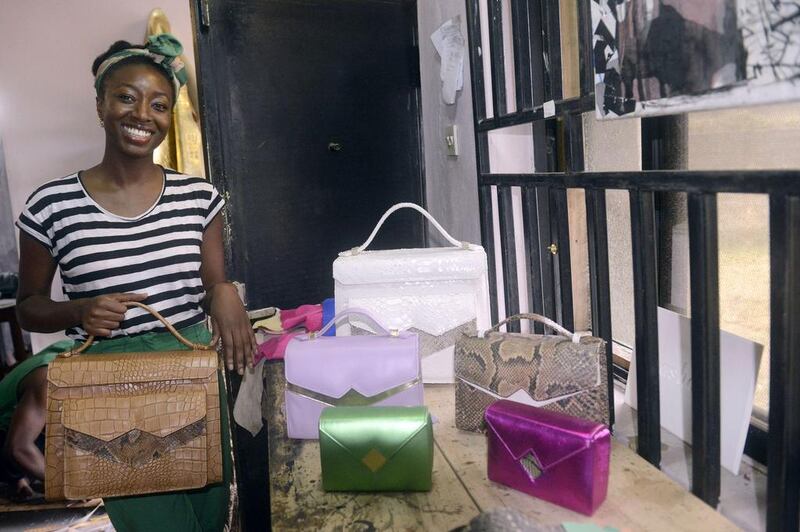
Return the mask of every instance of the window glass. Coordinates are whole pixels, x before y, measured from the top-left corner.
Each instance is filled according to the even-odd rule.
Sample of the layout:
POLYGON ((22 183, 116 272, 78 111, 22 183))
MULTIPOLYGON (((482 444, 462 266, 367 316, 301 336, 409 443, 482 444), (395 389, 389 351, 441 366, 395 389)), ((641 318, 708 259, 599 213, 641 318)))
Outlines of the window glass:
MULTIPOLYGON (((629 193, 624 190, 608 190, 606 193, 611 306, 612 314, 612 333, 615 342, 629 348, 634 347, 635 333, 634 312, 629 193)), ((639 119, 597 120, 593 112, 583 114, 583 127, 585 172, 614 171, 641 171, 641 128, 639 119)), ((621 356, 629 358, 630 352, 615 351, 621 356)))
MULTIPOLYGON (((721 328, 764 345, 754 404, 754 414, 765 421, 769 400, 769 336, 770 332, 769 225, 768 197, 764 195, 742 194, 720 194, 718 198, 720 309, 720 324, 721 328)), ((774 105, 694 113, 688 115, 688 153, 687 164, 689 170, 782 169, 800 169, 800 104, 778 104, 774 105)))
MULTIPOLYGON (((754 401, 754 418, 766 424, 769 400, 770 284, 769 225, 768 196, 757 194, 718 194, 718 227, 720 302, 720 327, 724 330, 764 345, 754 401)), ((685 131, 679 136, 680 166, 689 170, 756 170, 800 168, 800 104, 778 104, 692 113, 685 116, 685 131)), ((686 315, 690 315, 688 219, 685 194, 662 195, 661 210, 660 259, 662 303, 686 315)))
POLYGON ((514 60, 514 56, 515 52, 513 42, 513 27, 511 7, 511 0, 502 0, 502 19, 504 59, 505 84, 506 88, 506 100, 507 112, 510 113, 517 111, 518 107, 516 100, 516 76, 514 60))
POLYGON ((578 3, 573 0, 560 0, 559 4, 560 18, 562 88, 563 99, 574 98, 580 96, 580 73, 579 50, 578 13, 578 3))
POLYGON ((481 40, 481 45, 478 52, 482 62, 483 72, 485 107, 485 114, 488 119, 495 116, 492 98, 491 60, 490 45, 489 23, 490 17, 489 4, 489 0, 479 0, 478 4, 479 8, 479 13, 481 40))

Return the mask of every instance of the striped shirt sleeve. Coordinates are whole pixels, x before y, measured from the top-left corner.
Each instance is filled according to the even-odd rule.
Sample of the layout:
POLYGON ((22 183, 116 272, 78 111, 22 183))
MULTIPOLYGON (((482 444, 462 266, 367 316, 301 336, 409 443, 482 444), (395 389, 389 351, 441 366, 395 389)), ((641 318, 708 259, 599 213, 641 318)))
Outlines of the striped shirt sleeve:
POLYGON ((206 208, 206 214, 203 226, 204 230, 214 219, 216 215, 220 212, 224 205, 225 201, 213 185, 209 184, 211 191, 211 197, 206 208))
POLYGON ((44 226, 44 222, 50 211, 48 207, 42 205, 42 192, 41 189, 33 193, 28 199, 24 209, 17 220, 16 225, 21 231, 34 238, 45 246, 53 254, 53 243, 50 235, 44 226))

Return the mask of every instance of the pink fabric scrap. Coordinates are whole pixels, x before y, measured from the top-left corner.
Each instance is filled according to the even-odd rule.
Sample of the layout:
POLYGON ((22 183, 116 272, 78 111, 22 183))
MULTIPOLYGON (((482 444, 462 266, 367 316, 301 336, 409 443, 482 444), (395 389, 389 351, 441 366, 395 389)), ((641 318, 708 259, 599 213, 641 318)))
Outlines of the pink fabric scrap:
POLYGON ((295 309, 283 310, 280 311, 280 318, 284 331, 289 331, 297 327, 304 327, 308 332, 320 330, 322 327, 323 313, 321 304, 313 305, 301 305, 295 309))
POLYGON ((298 335, 322 329, 323 312, 321 303, 315 305, 302 305, 294 309, 280 310, 280 318, 284 333, 279 335, 273 335, 259 346, 254 360, 256 364, 265 359, 270 360, 283 359, 287 345, 292 338, 298 335))
POLYGON ((270 360, 283 359, 285 354, 286 347, 291 339, 296 336, 305 333, 301 330, 295 331, 273 336, 263 343, 259 345, 254 361, 257 365, 262 359, 270 360))

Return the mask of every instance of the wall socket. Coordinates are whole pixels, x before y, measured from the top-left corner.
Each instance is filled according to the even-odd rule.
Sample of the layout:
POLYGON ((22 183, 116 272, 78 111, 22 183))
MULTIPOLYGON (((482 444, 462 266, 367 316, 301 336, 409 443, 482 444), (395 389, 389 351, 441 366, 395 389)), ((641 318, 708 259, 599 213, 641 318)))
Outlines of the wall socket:
POLYGON ((457 157, 459 154, 458 148, 458 144, 457 125, 452 125, 445 128, 445 134, 444 138, 448 156, 452 156, 457 157))

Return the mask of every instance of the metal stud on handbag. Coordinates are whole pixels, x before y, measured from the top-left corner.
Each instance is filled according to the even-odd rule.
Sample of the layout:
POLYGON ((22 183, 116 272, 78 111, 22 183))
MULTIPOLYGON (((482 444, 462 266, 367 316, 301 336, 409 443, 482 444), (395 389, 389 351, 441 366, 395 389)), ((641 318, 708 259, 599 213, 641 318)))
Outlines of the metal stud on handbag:
POLYGON ((455 405, 456 425, 459 429, 478 432, 484 430, 484 412, 492 404, 502 398, 591 420, 609 425, 609 412, 605 342, 599 338, 588 336, 579 337, 547 318, 536 314, 520 314, 508 318, 487 331, 483 337, 463 335, 455 345, 455 405), (541 322, 559 333, 555 335, 504 333, 497 331, 506 322, 525 319, 541 322))
POLYGON ((78 356, 94 341, 91 336, 78 348, 60 355, 50 365, 48 371, 48 403, 45 451, 45 495, 48 500, 79 499, 124 496, 197 488, 220 481, 223 475, 218 377, 218 356, 212 345, 195 344, 184 338, 156 311, 141 303, 127 302, 149 311, 162 321, 176 338, 191 349, 159 352, 97 354, 78 356))

